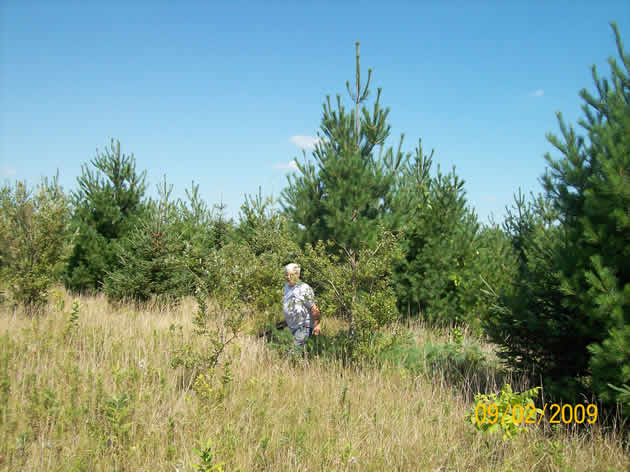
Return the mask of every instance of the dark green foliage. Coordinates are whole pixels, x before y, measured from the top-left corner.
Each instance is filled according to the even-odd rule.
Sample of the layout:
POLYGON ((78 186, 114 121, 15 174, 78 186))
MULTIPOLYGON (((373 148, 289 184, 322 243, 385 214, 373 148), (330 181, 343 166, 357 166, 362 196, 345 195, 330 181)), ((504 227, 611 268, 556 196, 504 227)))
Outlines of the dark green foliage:
POLYGON ((39 311, 47 301, 48 290, 71 248, 72 239, 68 230, 69 208, 67 198, 58 184, 57 177, 50 182, 46 178, 32 193, 23 182, 18 182, 13 186, 4 186, 0 191, 0 286, 6 290, 6 298, 15 305, 21 305, 30 313, 39 311))
POLYGON ((499 297, 490 314, 484 320, 485 330, 492 340, 503 347, 499 355, 517 368, 543 378, 545 387, 552 392, 574 398, 584 388, 580 384, 580 376, 584 375, 588 359, 586 347, 592 340, 593 326, 589 326, 588 317, 563 306, 565 297, 561 289, 561 281, 557 268, 559 263, 558 254, 564 244, 564 229, 555 223, 557 214, 543 197, 539 197, 529 202, 520 193, 515 198, 515 206, 508 210, 504 226, 506 234, 510 237, 518 256, 517 273, 513 286, 494 294, 499 297))
POLYGON ((578 391, 592 390, 605 403, 613 404, 623 394, 608 385, 621 386, 630 380, 630 191, 630 58, 624 54, 617 28, 613 25, 621 62, 610 59, 612 74, 610 81, 599 78, 593 67, 597 96, 582 90, 584 118, 579 122, 586 135, 581 137, 558 116, 562 137, 548 135, 549 141, 563 154, 558 160, 546 155, 550 167, 543 180, 549 202, 540 199, 533 212, 522 203, 517 204, 518 215, 507 222, 520 257, 519 279, 512 293, 503 298, 496 315, 489 324, 489 333, 496 341, 505 345, 507 357, 523 367, 529 363, 556 392, 573 401, 578 391))
POLYGON ((625 384, 619 387, 608 383, 608 387, 617 393, 617 400, 622 404, 623 410, 625 414, 630 414, 630 385, 625 384))
MULTIPOLYGON (((234 238, 234 225, 232 220, 225 217, 224 213, 225 207, 222 203, 211 208, 201 198, 199 194, 199 185, 193 182, 190 189, 186 189, 186 202, 177 201, 177 213, 173 215, 170 228, 171 237, 177 234, 184 245, 186 254, 188 258, 185 265, 194 271, 203 264, 206 257, 215 249, 220 249, 234 238)), ((194 280, 190 277, 187 286, 195 286, 194 280)), ((170 251, 174 257, 178 257, 182 254, 176 251, 170 251)))
POLYGON ((72 193, 73 213, 73 226, 78 232, 75 246, 64 275, 64 281, 67 288, 77 291, 92 291, 100 289, 106 274, 114 268, 117 262, 113 247, 113 242, 128 234, 136 223, 136 219, 143 211, 142 199, 145 191, 144 181, 146 172, 136 173, 134 157, 121 154, 120 143, 112 141, 110 147, 103 153, 97 152, 97 156, 90 163, 97 170, 93 171, 88 165, 82 165, 82 174, 77 180, 79 189, 72 193))
POLYGON ((158 187, 159 201, 149 200, 144 214, 139 217, 135 226, 125 237, 113 242, 113 249, 118 259, 116 265, 106 276, 104 290, 110 300, 130 300, 143 303, 153 299, 157 302, 175 302, 183 296, 193 294, 196 284, 192 271, 199 267, 210 252, 223 247, 230 237, 232 230, 231 221, 226 221, 221 210, 215 215, 200 198, 198 186, 193 183, 190 190, 186 190, 187 202, 171 201, 172 185, 167 185, 165 178, 158 187), (187 253, 187 259, 183 260, 183 253, 187 253))
POLYGON ((118 259, 117 263, 105 277, 104 291, 108 299, 118 301, 126 300, 140 303, 149 301, 154 295, 162 302, 173 302, 187 293, 192 293, 192 284, 186 284, 186 273, 173 255, 182 253, 184 245, 178 230, 181 229, 177 205, 170 200, 172 189, 164 180, 158 188, 160 197, 159 201, 148 201, 146 213, 137 219, 136 226, 123 237, 112 242, 112 248, 118 259))
POLYGON ((473 244, 478 228, 475 216, 467 211, 462 182, 454 173, 443 175, 438 170, 438 176, 430 182, 429 197, 425 205, 418 210, 406 226, 406 237, 403 244, 406 254, 405 263, 398 272, 401 286, 400 299, 402 306, 407 306, 422 313, 424 318, 437 321, 448 321, 466 318, 470 314, 464 310, 462 284, 464 264, 471 263, 474 249, 473 244))
POLYGON ((497 225, 484 226, 478 234, 475 243, 476 248, 470 268, 470 276, 466 278, 464 284, 471 284, 467 293, 471 299, 470 304, 474 322, 481 321, 487 317, 492 310, 497 294, 502 294, 509 290, 517 276, 518 264, 518 256, 505 232, 497 225), (479 289, 484 296, 479 297, 479 289))
POLYGON ((188 387, 193 386, 204 408, 209 407, 215 401, 221 401, 226 393, 232 378, 230 368, 231 362, 225 349, 238 335, 242 328, 244 319, 252 315, 251 307, 243 300, 248 276, 243 270, 243 265, 248 261, 241 258, 243 254, 232 240, 220 248, 211 248, 203 258, 198 258, 191 244, 186 245, 180 259, 182 266, 194 277, 194 295, 198 308, 192 319, 195 334, 201 338, 200 343, 185 342, 175 348, 171 362, 173 368, 183 367, 189 371, 188 387), (220 380, 223 387, 217 391, 214 384, 217 379, 217 367, 223 359, 223 375, 220 380))
POLYGON ((239 223, 235 232, 236 240, 241 243, 247 246, 257 255, 267 252, 279 250, 282 243, 273 237, 278 233, 287 233, 286 219, 282 214, 273 208, 273 199, 270 197, 263 197, 261 188, 256 196, 249 195, 245 195, 243 204, 241 205, 239 223))
POLYGON ((438 167, 437 176, 431 177, 432 155, 424 155, 420 142, 413 160, 407 162, 401 169, 394 201, 394 211, 391 217, 392 224, 400 228, 404 236, 401 240, 404 258, 396 268, 394 275, 399 308, 408 315, 422 314, 423 318, 436 322, 464 322, 475 324, 484 316, 488 307, 488 298, 482 293, 488 283, 498 291, 508 282, 513 259, 508 243, 495 228, 481 228, 474 213, 467 205, 463 182, 454 171, 444 175, 438 167))

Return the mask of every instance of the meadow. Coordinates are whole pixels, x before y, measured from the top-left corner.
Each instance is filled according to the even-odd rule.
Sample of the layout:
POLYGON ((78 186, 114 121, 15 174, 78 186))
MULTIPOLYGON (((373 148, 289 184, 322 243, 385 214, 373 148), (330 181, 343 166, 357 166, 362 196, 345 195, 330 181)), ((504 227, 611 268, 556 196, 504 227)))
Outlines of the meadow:
MULTIPOLYGON (((204 351, 204 340, 193 333, 194 300, 186 299, 176 307, 140 307, 109 304, 104 296, 80 297, 74 311, 70 295, 59 289, 42 316, 30 317, 3 307, 0 312, 0 471, 143 471, 234 470, 373 471, 396 470, 425 471, 617 471, 630 470, 630 451, 619 420, 599 421, 592 425, 533 425, 512 440, 503 440, 500 434, 480 434, 464 417, 474 406, 473 396, 484 388, 486 393, 499 391, 503 382, 508 381, 517 392, 533 386, 490 362, 481 370, 452 370, 448 362, 434 362, 416 370, 401 362, 346 366, 338 361, 311 356, 304 359, 292 359, 252 333, 253 322, 228 346, 214 375, 201 376, 184 362, 173 368, 173 360, 189 350, 204 351)), ((416 345, 475 345, 486 359, 493 359, 494 347, 473 337, 470 333, 411 324, 398 327, 409 331, 416 345)), ((342 325, 334 319, 323 319, 323 333, 333 333, 342 325)))

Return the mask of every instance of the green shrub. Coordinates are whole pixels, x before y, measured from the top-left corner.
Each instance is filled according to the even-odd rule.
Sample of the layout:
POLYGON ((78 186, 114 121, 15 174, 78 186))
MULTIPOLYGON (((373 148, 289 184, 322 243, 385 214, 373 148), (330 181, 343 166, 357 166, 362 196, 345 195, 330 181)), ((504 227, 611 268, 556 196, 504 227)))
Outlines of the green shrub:
POLYGON ((401 243, 403 258, 396 266, 393 276, 400 311, 407 316, 421 315, 424 319, 440 324, 462 322, 479 327, 481 318, 485 317, 492 301, 483 293, 489 285, 494 291, 501 291, 510 283, 513 276, 515 256, 507 238, 496 226, 481 227, 474 212, 469 207, 465 196, 464 183, 453 170, 445 175, 438 169, 436 177, 430 177, 433 153, 425 156, 420 142, 413 160, 402 164, 398 179, 398 186, 395 193, 392 225, 402 232, 401 243))
POLYGON ((477 345, 461 342, 435 343, 428 341, 418 346, 410 335, 400 337, 388 346, 379 356, 379 361, 400 366, 415 374, 431 374, 437 372, 444 374, 449 380, 457 380, 467 377, 488 366, 488 361, 477 345))
POLYGON ((388 325, 399 318, 394 291, 391 285, 391 274, 394 260, 401 255, 397 237, 391 233, 381 229, 378 245, 374 248, 369 248, 366 241, 358 251, 341 246, 340 248, 346 255, 342 258, 327 249, 336 245, 331 242, 325 244, 321 241, 313 247, 307 244, 305 254, 299 258, 304 280, 313 286, 323 316, 330 315, 338 316, 347 322, 349 341, 347 346, 350 357, 356 359, 371 359, 380 349, 379 337, 373 337, 381 328, 388 325))
POLYGON ((520 393, 514 393, 510 385, 506 384, 502 389, 500 395, 493 393, 488 395, 484 394, 478 394, 474 397, 476 403, 472 411, 464 419, 474 425, 477 431, 484 433, 503 432, 503 440, 512 438, 528 430, 524 427, 528 420, 536 422, 538 415, 543 415, 543 410, 535 408, 534 401, 538 396, 541 387, 536 387, 520 393))
POLYGON ((409 315, 421 315, 425 319, 441 323, 467 319, 470 314, 469 307, 464 304, 465 290, 468 286, 470 274, 466 273, 471 265, 475 249, 473 245, 478 229, 476 217, 467 207, 463 186, 464 182, 453 172, 444 175, 439 168, 436 178, 428 177, 432 159, 423 155, 420 146, 414 161, 403 169, 401 189, 396 211, 402 215, 400 224, 404 235, 401 241, 404 257, 395 270, 396 290, 401 310, 409 315))
POLYGON ((227 352, 227 346, 236 340, 243 327, 244 320, 252 314, 251 309, 242 299, 241 295, 244 285, 244 275, 239 264, 244 263, 239 257, 241 253, 233 249, 236 243, 230 243, 225 246, 212 249, 206 257, 200 261, 193 259, 187 251, 183 255, 183 263, 196 280, 195 297, 198 307, 193 317, 194 334, 200 338, 199 342, 194 344, 182 339, 180 343, 174 346, 171 361, 172 368, 183 367, 188 370, 188 387, 193 386, 201 402, 202 407, 208 406, 210 402, 222 400, 231 380, 230 359, 227 352), (221 363, 223 367, 223 374, 220 380, 221 388, 216 388, 218 368, 221 363))
POLYGON ((67 199, 58 183, 57 177, 50 182, 45 178, 33 193, 23 182, 18 182, 13 186, 4 186, 0 192, 0 279, 6 293, 5 297, 14 305, 21 305, 30 313, 38 312, 47 301, 48 291, 69 252, 72 248, 72 239, 68 229, 69 209, 67 199))
POLYGON ((109 299, 114 301, 129 300, 139 303, 145 303, 151 300, 157 303, 174 303, 187 295, 193 295, 196 287, 195 273, 200 271, 208 254, 226 247, 232 238, 233 228, 231 220, 225 220, 222 205, 211 209, 199 197, 199 186, 193 183, 190 189, 186 189, 187 200, 171 200, 172 185, 168 185, 165 178, 157 187, 159 198, 155 200, 149 199, 142 215, 138 216, 134 225, 126 235, 110 243, 117 260, 105 277, 104 290, 109 299))
POLYGON ((241 207, 240 220, 235 232, 235 243, 225 249, 231 252, 238 263, 241 274, 240 282, 242 286, 241 296, 243 301, 254 307, 257 313, 257 318, 263 323, 279 318, 284 282, 284 266, 296 260, 301 251, 291 238, 286 217, 272 208, 273 201, 270 197, 264 198, 260 192, 254 197, 246 195, 245 201, 241 207))

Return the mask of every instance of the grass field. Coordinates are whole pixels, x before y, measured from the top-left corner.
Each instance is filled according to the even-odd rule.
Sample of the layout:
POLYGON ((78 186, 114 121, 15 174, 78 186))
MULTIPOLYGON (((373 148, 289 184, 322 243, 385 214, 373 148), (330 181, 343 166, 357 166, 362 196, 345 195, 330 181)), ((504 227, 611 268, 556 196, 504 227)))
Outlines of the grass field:
MULTIPOLYGON (((200 378, 185 367, 171 368, 175 350, 203 348, 200 338, 192 334, 193 301, 186 301, 174 309, 138 311, 132 307, 110 307, 102 297, 80 297, 78 318, 69 322, 72 299, 64 293, 65 309, 52 303, 44 316, 34 319, 4 310, 0 314, 0 471, 115 471, 184 471, 203 461, 194 450, 202 440, 208 470, 235 470, 382 471, 387 470, 438 471, 499 470, 528 471, 630 471, 630 452, 614 426, 535 425, 511 441, 503 441, 500 435, 483 435, 462 419, 474 405, 472 398, 481 384, 494 391, 500 390, 499 379, 490 369, 483 372, 484 379, 457 378, 444 367, 417 372, 397 366, 343 368, 339 363, 313 358, 294 362, 261 340, 244 332, 223 357, 230 369, 219 368, 214 379, 200 378)), ((419 327, 413 328, 417 343, 447 341, 449 334, 419 327)), ((323 323, 324 331, 333 329, 340 324, 330 320, 323 323)), ((515 389, 527 388, 517 379, 509 379, 515 389)), ((482 352, 491 353, 493 347, 481 344, 482 352)))

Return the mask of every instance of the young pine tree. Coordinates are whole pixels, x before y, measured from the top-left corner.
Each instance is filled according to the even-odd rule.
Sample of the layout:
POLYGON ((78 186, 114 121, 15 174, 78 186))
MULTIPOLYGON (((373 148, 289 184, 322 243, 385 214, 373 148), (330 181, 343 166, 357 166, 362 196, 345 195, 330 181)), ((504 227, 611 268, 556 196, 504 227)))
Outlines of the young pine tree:
POLYGON ((79 188, 72 193, 73 214, 72 218, 73 228, 78 232, 75 247, 66 267, 64 278, 66 287, 75 291, 92 291, 100 289, 107 272, 112 270, 117 263, 112 243, 127 234, 134 226, 135 220, 143 210, 142 199, 144 195, 146 170, 139 174, 136 172, 133 154, 129 156, 120 153, 120 142, 112 140, 110 148, 98 154, 90 163, 97 170, 93 171, 88 165, 82 165, 82 175, 77 179, 79 188))
POLYGON ((484 310, 482 289, 484 278, 494 280, 497 268, 481 263, 487 260, 486 246, 489 240, 480 240, 480 226, 474 213, 468 206, 462 181, 454 171, 444 175, 438 167, 437 176, 430 176, 433 153, 425 156, 420 143, 416 150, 416 156, 402 165, 393 203, 392 221, 404 233, 401 241, 404 257, 397 266, 394 274, 396 291, 401 311, 410 315, 422 314, 425 319, 437 322, 476 322, 484 310))
POLYGON ((170 303, 193 291, 193 282, 178 261, 177 256, 183 252, 185 243, 181 236, 182 227, 177 202, 171 201, 172 185, 167 185, 165 178, 158 188, 159 199, 149 201, 144 215, 136 220, 136 225, 124 236, 112 242, 112 249, 118 261, 105 276, 104 291, 109 300, 120 301, 125 300, 142 303, 154 298, 159 302, 170 303))
POLYGON ((564 397, 568 400, 584 390, 582 382, 589 356, 585 348, 592 338, 585 319, 578 312, 563 305, 564 295, 561 289, 561 279, 557 268, 559 264, 558 256, 565 243, 565 229, 557 224, 558 214, 551 206, 550 201, 541 196, 528 201, 519 191, 512 208, 508 208, 504 226, 505 233, 510 240, 516 257, 513 283, 501 292, 495 290, 496 302, 484 320, 485 330, 492 340, 502 346, 499 356, 509 361, 512 366, 532 374, 537 379, 542 378, 545 388, 553 394, 564 397))

